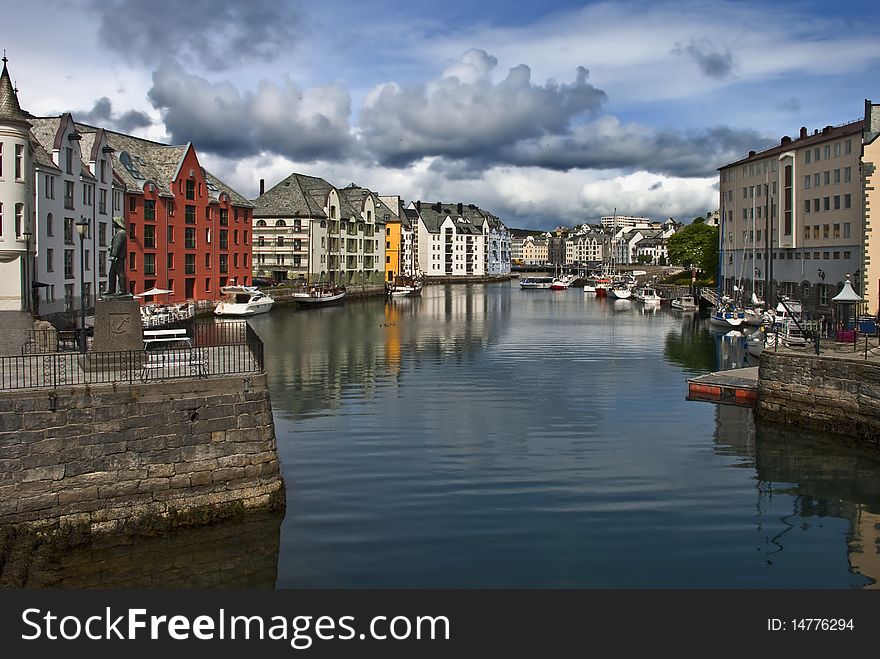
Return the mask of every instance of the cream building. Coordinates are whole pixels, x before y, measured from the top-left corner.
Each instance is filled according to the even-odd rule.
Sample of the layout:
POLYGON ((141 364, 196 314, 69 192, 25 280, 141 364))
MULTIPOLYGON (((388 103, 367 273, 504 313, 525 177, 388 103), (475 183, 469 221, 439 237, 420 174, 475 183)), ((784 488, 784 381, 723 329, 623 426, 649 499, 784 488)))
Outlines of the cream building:
POLYGON ((872 104, 870 100, 866 100, 862 152, 862 163, 864 218, 865 225, 864 236, 864 259, 863 270, 865 274, 862 294, 867 304, 868 313, 875 315, 880 311, 880 225, 880 171, 880 108, 880 104, 872 104))

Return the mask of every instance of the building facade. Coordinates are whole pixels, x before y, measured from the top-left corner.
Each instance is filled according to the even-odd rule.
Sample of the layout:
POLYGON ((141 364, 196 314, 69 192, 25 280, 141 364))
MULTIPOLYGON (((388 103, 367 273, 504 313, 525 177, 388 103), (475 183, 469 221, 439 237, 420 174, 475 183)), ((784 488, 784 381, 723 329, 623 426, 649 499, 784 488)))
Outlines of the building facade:
POLYGON ((873 315, 880 313, 880 228, 874 230, 880 223, 880 138, 880 104, 875 104, 866 99, 862 146, 862 200, 864 211, 864 255, 863 259, 864 285, 862 293, 869 313, 873 315))
POLYGON ((861 291, 863 236, 862 186, 860 172, 860 148, 863 120, 836 127, 827 126, 810 134, 803 126, 797 139, 784 136, 778 145, 759 153, 752 151, 746 158, 720 168, 720 223, 721 276, 724 293, 732 295, 735 287, 773 303, 778 296, 785 295, 802 301, 809 310, 831 312, 831 299, 849 275, 857 291, 861 291))

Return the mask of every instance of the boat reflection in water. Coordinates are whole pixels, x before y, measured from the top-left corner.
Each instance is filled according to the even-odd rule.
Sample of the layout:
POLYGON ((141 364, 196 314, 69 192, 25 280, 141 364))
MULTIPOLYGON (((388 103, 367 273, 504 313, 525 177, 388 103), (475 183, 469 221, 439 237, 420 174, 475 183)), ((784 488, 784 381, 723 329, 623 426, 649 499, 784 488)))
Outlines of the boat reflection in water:
POLYGON ((255 514, 242 519, 201 527, 176 530, 151 537, 119 535, 107 535, 90 542, 72 543, 65 547, 27 535, 17 534, 10 529, 0 529, 0 588, 209 588, 272 589, 276 586, 282 516, 277 514, 255 514))

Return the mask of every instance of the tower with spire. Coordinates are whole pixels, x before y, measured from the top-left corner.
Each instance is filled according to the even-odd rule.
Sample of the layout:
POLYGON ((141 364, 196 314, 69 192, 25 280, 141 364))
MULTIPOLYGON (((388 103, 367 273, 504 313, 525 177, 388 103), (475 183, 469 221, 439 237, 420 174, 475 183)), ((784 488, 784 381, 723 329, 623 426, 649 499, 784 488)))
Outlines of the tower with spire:
POLYGON ((33 246, 32 207, 34 174, 31 141, 31 124, 26 113, 20 107, 17 95, 9 74, 6 55, 4 51, 0 76, 0 311, 22 311, 27 309, 28 296, 31 286, 30 276, 33 246))

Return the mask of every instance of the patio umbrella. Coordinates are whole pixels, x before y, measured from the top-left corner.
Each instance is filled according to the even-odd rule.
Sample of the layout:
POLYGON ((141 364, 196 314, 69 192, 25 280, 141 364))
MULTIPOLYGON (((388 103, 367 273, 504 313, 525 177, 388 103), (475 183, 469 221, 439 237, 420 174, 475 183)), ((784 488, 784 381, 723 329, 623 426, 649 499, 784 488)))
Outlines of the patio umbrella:
POLYGON ((142 297, 159 295, 172 293, 174 291, 154 287, 150 289, 139 294, 134 295, 134 297, 142 297))

